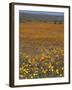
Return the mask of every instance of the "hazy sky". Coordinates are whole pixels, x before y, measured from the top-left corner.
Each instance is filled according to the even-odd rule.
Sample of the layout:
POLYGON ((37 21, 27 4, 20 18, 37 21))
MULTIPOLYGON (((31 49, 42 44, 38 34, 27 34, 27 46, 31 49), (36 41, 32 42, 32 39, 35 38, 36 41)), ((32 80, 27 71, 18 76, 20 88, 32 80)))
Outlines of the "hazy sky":
POLYGON ((63 16, 65 14, 62 12, 52 12, 40 11, 30 11, 24 10, 20 10, 20 13, 24 13, 33 14, 37 15, 35 14, 40 15, 52 15, 63 16))

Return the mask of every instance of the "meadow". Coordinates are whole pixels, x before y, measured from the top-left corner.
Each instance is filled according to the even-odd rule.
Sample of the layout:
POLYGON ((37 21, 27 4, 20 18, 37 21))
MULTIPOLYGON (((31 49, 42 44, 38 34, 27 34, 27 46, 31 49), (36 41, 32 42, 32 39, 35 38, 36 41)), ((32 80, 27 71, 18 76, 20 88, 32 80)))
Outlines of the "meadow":
POLYGON ((64 25, 63 23, 59 23, 55 24, 56 23, 40 22, 27 22, 25 23, 20 23, 19 38, 19 59, 20 57, 19 62, 19 78, 22 79, 27 79, 42 78, 59 77, 63 77, 64 75, 64 25))

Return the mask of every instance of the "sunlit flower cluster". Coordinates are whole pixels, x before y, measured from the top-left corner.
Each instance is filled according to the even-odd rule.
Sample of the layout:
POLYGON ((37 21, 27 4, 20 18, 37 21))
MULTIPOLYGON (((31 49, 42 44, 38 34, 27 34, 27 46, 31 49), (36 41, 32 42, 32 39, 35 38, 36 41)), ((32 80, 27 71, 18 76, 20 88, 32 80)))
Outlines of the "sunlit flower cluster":
POLYGON ((63 77, 64 75, 64 52, 63 48, 51 48, 49 49, 47 54, 43 53, 40 54, 34 57, 28 55, 24 53, 21 53, 20 51, 20 60, 19 63, 20 61, 19 70, 19 78, 22 79, 28 79, 41 78, 56 77, 63 77))

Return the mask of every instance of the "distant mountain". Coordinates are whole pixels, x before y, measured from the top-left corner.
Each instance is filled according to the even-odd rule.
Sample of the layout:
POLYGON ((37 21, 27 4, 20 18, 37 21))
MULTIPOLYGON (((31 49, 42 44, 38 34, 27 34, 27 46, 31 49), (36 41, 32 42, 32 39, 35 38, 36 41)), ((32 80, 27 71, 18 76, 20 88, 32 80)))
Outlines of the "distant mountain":
POLYGON ((38 21, 43 22, 64 22, 64 14, 63 13, 55 12, 51 12, 53 13, 49 12, 37 11, 21 11, 19 12, 20 22, 36 21, 37 23, 38 21))

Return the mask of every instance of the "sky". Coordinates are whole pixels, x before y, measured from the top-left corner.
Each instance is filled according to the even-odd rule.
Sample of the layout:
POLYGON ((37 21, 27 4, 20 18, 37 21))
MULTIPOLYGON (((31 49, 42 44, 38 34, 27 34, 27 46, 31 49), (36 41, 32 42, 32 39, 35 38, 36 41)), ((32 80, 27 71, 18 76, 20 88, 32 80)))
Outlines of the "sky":
POLYGON ((40 15, 54 15, 59 16, 63 16, 65 14, 62 12, 52 12, 40 11, 32 11, 24 10, 20 10, 20 13, 24 13, 33 14, 37 15, 35 14, 40 15))

